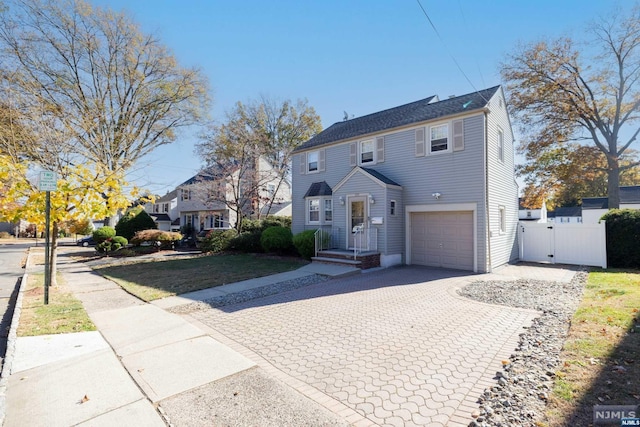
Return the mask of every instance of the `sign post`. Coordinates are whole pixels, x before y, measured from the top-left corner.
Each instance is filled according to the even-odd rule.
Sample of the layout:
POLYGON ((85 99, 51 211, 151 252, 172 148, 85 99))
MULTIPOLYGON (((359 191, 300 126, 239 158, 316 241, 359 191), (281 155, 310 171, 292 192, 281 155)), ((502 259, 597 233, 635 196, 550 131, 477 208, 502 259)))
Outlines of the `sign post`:
POLYGON ((51 282, 51 273, 50 269, 51 261, 50 234, 50 191, 57 191, 57 177, 55 172, 49 171, 41 171, 39 177, 39 191, 46 191, 45 220, 45 252, 44 293, 44 304, 48 306, 49 300, 49 289, 51 282))

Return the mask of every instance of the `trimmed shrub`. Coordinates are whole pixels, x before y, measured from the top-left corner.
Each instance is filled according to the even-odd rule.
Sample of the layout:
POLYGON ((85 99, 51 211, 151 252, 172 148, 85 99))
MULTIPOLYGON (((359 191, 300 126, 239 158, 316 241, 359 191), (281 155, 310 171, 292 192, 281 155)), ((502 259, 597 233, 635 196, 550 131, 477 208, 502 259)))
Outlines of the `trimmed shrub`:
POLYGON ((151 229, 136 232, 131 240, 131 243, 138 246, 146 242, 155 246, 159 249, 170 248, 174 247, 175 242, 179 241, 182 237, 181 233, 151 229))
POLYGON ((611 268, 640 268, 640 246, 638 243, 640 240, 640 210, 630 209, 613 209, 602 216, 600 219, 606 221, 607 265, 611 268))
POLYGON ((255 253, 262 252, 262 247, 260 243, 261 232, 243 232, 230 240, 228 248, 234 250, 249 253, 255 253))
POLYGON ((222 252, 228 249, 230 242, 237 234, 235 230, 231 229, 232 230, 212 230, 208 232, 200 244, 203 252, 211 252, 215 253, 222 252))
POLYGON ((128 240, 125 237, 117 235, 112 238, 112 240, 113 242, 119 244, 121 248, 122 247, 126 246, 128 244, 128 240))
POLYGON ((311 259, 315 254, 315 239, 314 235, 316 230, 307 230, 293 236, 293 244, 301 256, 306 259, 311 259))
POLYGON ((260 242, 262 247, 265 252, 273 252, 282 253, 288 251, 292 248, 292 234, 289 228, 287 228, 280 226, 273 226, 264 230, 261 235, 260 242))
POLYGON ((141 206, 131 209, 122 217, 116 225, 115 228, 117 235, 122 236, 128 239, 132 238, 136 232, 149 229, 157 229, 157 226, 155 222, 141 206))
POLYGON ((98 245, 99 244, 107 240, 116 236, 116 231, 113 227, 107 226, 103 226, 93 231, 92 236, 98 245))
POLYGON ((3 231, 1 232, 0 233, 0 239, 4 239, 12 237, 11 236, 11 234, 9 232, 3 231))

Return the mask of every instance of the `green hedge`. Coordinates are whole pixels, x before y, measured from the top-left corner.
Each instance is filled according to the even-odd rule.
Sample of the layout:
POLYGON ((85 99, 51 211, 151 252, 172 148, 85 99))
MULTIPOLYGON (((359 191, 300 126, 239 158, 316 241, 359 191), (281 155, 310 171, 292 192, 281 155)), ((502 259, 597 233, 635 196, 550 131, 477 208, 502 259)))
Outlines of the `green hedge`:
POLYGON ((97 244, 101 243, 111 238, 116 236, 116 231, 113 227, 107 226, 103 226, 93 231, 92 236, 94 240, 95 240, 97 244))
POLYGON ((311 257, 315 256, 315 234, 316 230, 307 230, 293 236, 293 244, 301 256, 307 259, 311 259, 311 257))
POLYGON ((613 209, 601 217, 606 223, 607 257, 607 265, 611 268, 640 268, 640 210, 630 209, 613 209))
POLYGON ((289 228, 287 228, 280 226, 273 226, 263 230, 260 241, 262 247, 265 252, 273 252, 282 253, 290 251, 292 248, 292 234, 289 228))
POLYGON ((203 252, 210 252, 217 253, 222 252, 228 249, 231 241, 231 240, 238 235, 234 229, 228 230, 215 230, 209 231, 200 244, 200 248, 201 248, 203 252))

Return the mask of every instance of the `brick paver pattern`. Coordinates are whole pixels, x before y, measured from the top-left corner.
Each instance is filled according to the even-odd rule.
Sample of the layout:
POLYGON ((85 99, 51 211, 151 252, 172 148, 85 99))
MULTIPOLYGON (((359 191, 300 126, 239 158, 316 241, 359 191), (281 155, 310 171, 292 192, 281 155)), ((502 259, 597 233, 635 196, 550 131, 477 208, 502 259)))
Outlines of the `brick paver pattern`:
POLYGON ((454 290, 479 277, 450 271, 413 267, 401 267, 330 281, 246 303, 192 313, 195 318, 258 354, 287 374, 304 382, 350 407, 374 423, 385 426, 436 426, 465 425, 471 421, 470 414, 477 406, 476 401, 485 387, 495 383, 494 376, 516 345, 518 336, 537 314, 530 311, 479 303, 457 296, 454 290))

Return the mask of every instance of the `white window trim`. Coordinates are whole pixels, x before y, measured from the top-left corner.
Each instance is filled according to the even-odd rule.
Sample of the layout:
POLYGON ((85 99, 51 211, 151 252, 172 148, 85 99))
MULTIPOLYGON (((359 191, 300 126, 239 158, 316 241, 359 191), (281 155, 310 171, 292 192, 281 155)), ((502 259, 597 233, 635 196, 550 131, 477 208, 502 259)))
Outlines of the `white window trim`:
POLYGON ((357 158, 359 166, 363 166, 376 165, 377 161, 376 139, 374 138, 369 139, 361 140, 357 142, 357 150, 358 156, 357 158), (372 161, 368 162, 362 162, 362 145, 365 143, 371 143, 372 147, 372 161))
POLYGON ((506 234, 506 210, 505 206, 499 206, 498 209, 499 217, 498 215, 499 229, 499 234, 501 235, 506 234))
POLYGON ((321 199, 322 209, 322 222, 325 224, 332 224, 332 220, 334 212, 333 203, 333 201, 331 197, 326 197, 321 199), (326 212, 328 211, 326 208, 326 203, 327 201, 331 202, 331 220, 327 220, 326 217, 326 212))
POLYGON ((441 122, 435 123, 427 127, 427 131, 425 136, 426 152, 429 156, 442 154, 447 153, 451 153, 453 150, 453 146, 452 123, 450 120, 445 122, 441 122), (431 137, 433 128, 444 126, 445 124, 447 127, 447 146, 446 150, 432 151, 432 141, 431 137))
POLYGON ((389 215, 394 216, 397 214, 397 204, 396 200, 392 200, 394 199, 390 200, 390 204, 389 215))
POLYGON ((314 174, 320 172, 320 154, 319 150, 315 150, 317 151, 309 151, 305 157, 305 159, 306 164, 305 169, 307 174, 314 174), (312 170, 309 168, 310 164, 310 158, 312 154, 316 154, 316 169, 312 170))
POLYGON ((504 133, 502 129, 503 128, 498 127, 497 131, 497 135, 498 141, 497 140, 498 159, 500 162, 504 162, 504 133))
POLYGON ((313 197, 309 197, 305 198, 305 225, 315 225, 313 226, 328 224, 332 224, 333 220, 327 221, 325 217, 325 206, 324 204, 326 200, 330 200, 332 206, 331 213, 332 211, 332 216, 335 215, 335 205, 332 196, 317 196, 313 197), (310 200, 318 200, 318 221, 310 221, 310 200))

